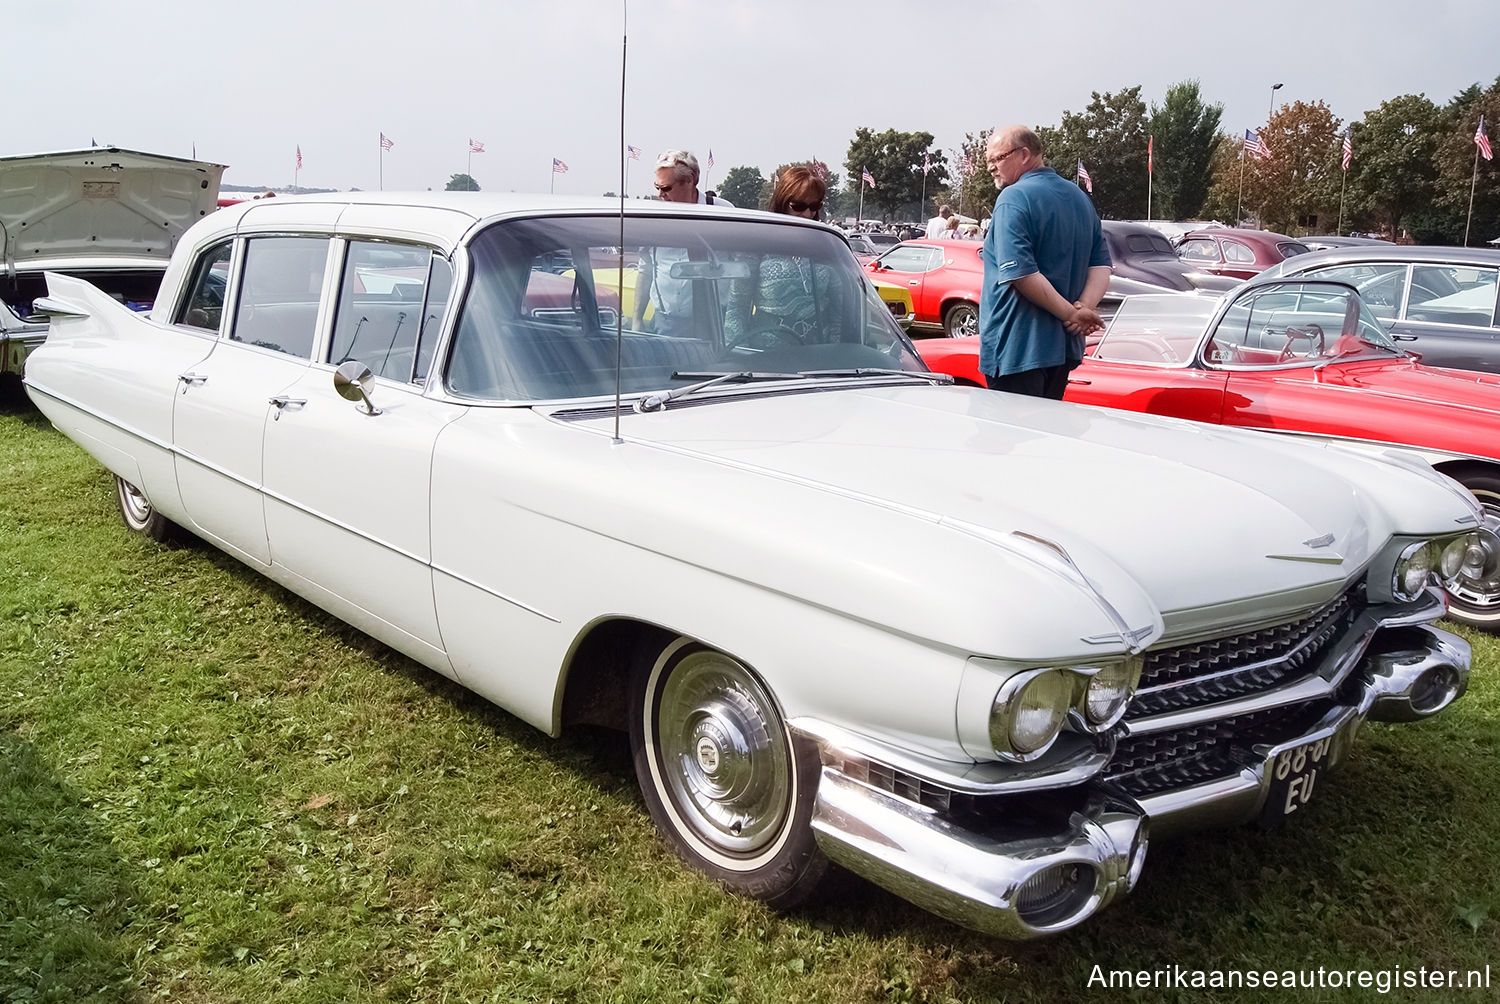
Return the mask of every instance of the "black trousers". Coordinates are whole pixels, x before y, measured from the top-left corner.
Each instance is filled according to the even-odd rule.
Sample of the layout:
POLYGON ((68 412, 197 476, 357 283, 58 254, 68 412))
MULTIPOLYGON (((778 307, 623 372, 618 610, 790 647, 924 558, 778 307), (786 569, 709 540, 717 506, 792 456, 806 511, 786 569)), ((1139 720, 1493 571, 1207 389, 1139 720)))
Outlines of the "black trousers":
POLYGON ((1001 376, 986 374, 985 378, 989 389, 1061 401, 1067 386, 1068 375, 1072 367, 1066 363, 1055 366, 1039 368, 1001 376))

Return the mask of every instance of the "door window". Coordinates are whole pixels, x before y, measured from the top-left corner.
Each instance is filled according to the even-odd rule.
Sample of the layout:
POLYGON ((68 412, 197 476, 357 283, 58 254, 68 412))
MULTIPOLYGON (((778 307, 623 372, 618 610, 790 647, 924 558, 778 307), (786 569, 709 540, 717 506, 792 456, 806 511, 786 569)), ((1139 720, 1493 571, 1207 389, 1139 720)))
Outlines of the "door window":
MULTIPOLYGON (((416 370, 420 338, 430 329, 435 332, 437 325, 428 321, 428 295, 435 256, 429 248, 383 242, 351 241, 347 248, 328 360, 332 365, 355 359, 369 367, 373 375, 410 383, 416 370)), ((444 289, 441 304, 436 306, 439 317, 447 297, 444 289)))
POLYGON ((1183 242, 1177 249, 1178 256, 1183 260, 1196 263, 1216 263, 1219 259, 1218 251, 1213 240, 1209 238, 1192 238, 1183 242))
POLYGON ((1493 324, 1496 304, 1497 272, 1493 269, 1459 266, 1415 265, 1412 271, 1411 285, 1406 314, 1406 319, 1486 328, 1493 324))
POLYGON ((941 253, 939 249, 923 246, 896 247, 879 259, 879 263, 885 268, 895 271, 918 273, 929 271, 937 266, 941 260, 941 253))
POLYGON ((315 338, 319 303, 327 260, 328 239, 320 237, 269 237, 251 239, 246 244, 244 274, 230 339, 296 357, 310 359, 315 338))
POLYGON ((1407 268, 1406 264, 1350 264, 1321 269, 1314 273, 1318 278, 1342 281, 1354 286, 1359 292, 1363 301, 1378 318, 1387 321, 1394 320, 1398 314, 1404 288, 1407 268))

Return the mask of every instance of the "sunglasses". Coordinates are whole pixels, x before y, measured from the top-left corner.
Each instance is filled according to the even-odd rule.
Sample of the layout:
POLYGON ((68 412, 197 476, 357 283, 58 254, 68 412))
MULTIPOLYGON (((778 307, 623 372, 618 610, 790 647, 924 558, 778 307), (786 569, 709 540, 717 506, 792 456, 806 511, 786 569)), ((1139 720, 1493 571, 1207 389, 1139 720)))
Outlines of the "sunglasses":
POLYGON ((659 195, 666 195, 671 193, 676 186, 676 182, 672 184, 664 185, 654 185, 655 188, 659 195))
POLYGON ((807 212, 811 212, 820 215, 823 207, 823 202, 806 203, 793 200, 789 200, 787 206, 790 212, 798 214, 807 212))

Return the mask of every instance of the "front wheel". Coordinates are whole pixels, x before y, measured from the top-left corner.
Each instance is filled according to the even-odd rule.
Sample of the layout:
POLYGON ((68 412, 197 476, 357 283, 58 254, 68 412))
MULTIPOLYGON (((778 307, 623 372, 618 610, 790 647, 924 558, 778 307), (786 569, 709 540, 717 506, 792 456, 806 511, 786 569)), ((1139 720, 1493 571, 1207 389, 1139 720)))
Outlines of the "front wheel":
POLYGON ((811 814, 820 767, 816 748, 792 737, 766 688, 748 668, 732 657, 680 637, 649 663, 642 659, 633 676, 630 736, 635 769, 650 814, 671 847, 684 860, 734 890, 782 909, 797 904, 812 891, 828 865, 813 836, 811 814))
POLYGON ((1449 616, 1454 620, 1485 631, 1500 632, 1500 476, 1463 473, 1457 479, 1473 493, 1484 509, 1483 521, 1479 532, 1482 555, 1466 565, 1454 582, 1448 586, 1449 616))
POLYGON ((978 310, 975 304, 967 302, 959 302, 950 306, 945 313, 943 319, 944 332, 947 337, 954 338, 978 335, 978 310))
POLYGON ((158 542, 168 542, 178 535, 177 525, 156 510, 147 497, 134 485, 116 475, 116 493, 118 506, 123 520, 127 528, 158 542))

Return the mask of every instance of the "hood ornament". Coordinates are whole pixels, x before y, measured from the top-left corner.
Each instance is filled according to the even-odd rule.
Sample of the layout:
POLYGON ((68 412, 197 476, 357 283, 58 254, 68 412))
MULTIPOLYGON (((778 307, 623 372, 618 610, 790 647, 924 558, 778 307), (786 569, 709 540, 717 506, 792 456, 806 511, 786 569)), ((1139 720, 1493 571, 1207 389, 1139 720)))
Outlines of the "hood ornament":
MULTIPOLYGON (((1325 554, 1268 554, 1267 557, 1278 560, 1283 560, 1334 565, 1343 564, 1344 557, 1336 552, 1329 552, 1325 554)), ((1331 532, 1302 541, 1303 546, 1315 550, 1330 547, 1335 541, 1335 536, 1331 532)))

